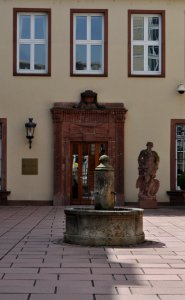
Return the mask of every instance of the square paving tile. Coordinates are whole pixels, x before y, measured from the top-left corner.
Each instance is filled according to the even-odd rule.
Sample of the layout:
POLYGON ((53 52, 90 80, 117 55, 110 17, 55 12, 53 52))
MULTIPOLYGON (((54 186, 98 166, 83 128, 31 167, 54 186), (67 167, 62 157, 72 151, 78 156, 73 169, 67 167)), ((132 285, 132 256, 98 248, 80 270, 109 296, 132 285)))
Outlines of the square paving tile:
POLYGON ((159 208, 155 210, 144 210, 144 229, 147 241, 143 244, 130 247, 84 247, 57 243, 57 239, 62 239, 65 230, 64 211, 62 207, 36 207, 1 207, 0 214, 0 300, 79 300, 180 300, 185 300, 185 208, 159 208))

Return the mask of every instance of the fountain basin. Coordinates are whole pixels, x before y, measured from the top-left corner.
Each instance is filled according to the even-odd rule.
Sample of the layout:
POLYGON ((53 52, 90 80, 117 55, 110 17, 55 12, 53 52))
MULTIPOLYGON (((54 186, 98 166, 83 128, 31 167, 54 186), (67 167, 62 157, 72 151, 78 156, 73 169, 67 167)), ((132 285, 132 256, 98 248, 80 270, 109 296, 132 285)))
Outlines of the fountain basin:
POLYGON ((71 208, 71 207, 64 210, 66 217, 66 231, 64 234, 64 242, 72 244, 76 244, 88 246, 118 246, 131 245, 140 243, 144 242, 145 238, 143 230, 143 210, 135 208, 114 208, 114 210, 98 210, 86 208, 71 208))

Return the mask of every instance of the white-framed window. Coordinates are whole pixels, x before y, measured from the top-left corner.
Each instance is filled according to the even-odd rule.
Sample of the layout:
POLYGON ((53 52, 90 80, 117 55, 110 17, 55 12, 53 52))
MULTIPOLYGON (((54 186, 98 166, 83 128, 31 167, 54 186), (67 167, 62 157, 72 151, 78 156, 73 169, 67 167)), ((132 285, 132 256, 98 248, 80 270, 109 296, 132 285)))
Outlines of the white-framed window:
POLYGON ((17 73, 26 74, 43 74, 48 73, 48 14, 40 12, 17 12, 17 49, 16 54, 17 52, 16 63, 16 69, 17 73))
POLYGON ((137 13, 137 14, 132 13, 131 16, 131 75, 161 75, 162 71, 162 14, 142 14, 137 13))
POLYGON ((180 189, 179 184, 179 178, 182 173, 185 172, 185 124, 176 124, 176 189, 180 189))
POLYGON ((104 14, 100 13, 74 13, 73 16, 73 74, 104 74, 104 14))

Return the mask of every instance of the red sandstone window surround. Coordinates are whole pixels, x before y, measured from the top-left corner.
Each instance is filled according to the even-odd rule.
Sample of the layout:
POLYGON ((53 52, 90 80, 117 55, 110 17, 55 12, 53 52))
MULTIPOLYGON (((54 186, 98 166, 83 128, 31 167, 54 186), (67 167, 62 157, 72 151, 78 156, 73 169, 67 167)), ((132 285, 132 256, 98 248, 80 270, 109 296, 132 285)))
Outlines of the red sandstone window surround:
POLYGON ((165 77, 165 11, 161 10, 128 10, 128 77, 165 77))
POLYGON ((70 76, 108 76, 108 10, 104 9, 71 9, 70 12, 70 76))
POLYGON ((13 75, 17 76, 51 76, 51 9, 29 8, 14 8, 13 11, 13 75))

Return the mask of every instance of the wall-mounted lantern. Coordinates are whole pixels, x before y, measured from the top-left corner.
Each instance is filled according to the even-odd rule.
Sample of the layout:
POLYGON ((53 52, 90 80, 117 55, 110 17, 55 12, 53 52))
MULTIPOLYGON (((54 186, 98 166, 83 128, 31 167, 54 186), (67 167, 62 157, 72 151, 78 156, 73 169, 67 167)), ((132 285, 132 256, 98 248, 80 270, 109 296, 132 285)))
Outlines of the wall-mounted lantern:
POLYGON ((28 139, 29 145, 30 150, 31 148, 32 140, 34 137, 34 131, 37 124, 33 122, 33 118, 29 118, 29 122, 25 123, 26 131, 26 138, 28 139))

